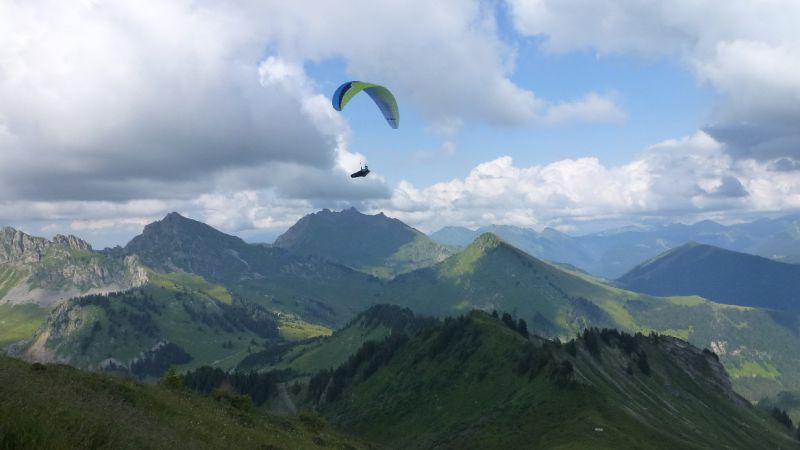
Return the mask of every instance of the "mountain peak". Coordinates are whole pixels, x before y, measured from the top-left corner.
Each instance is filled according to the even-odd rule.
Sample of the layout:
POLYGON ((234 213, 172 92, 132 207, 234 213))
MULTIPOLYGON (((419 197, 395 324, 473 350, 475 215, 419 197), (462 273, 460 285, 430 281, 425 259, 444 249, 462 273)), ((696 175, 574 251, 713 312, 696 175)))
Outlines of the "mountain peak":
POLYGON ((375 275, 389 277, 399 273, 438 262, 451 253, 447 249, 433 242, 425 235, 397 219, 388 217, 382 213, 372 215, 364 214, 353 207, 340 211, 323 210, 305 216, 275 240, 273 245, 299 254, 320 256, 375 275))
POLYGON ((87 242, 73 235, 64 235, 58 234, 53 237, 52 242, 63 246, 70 249, 84 251, 91 251, 92 249, 91 245, 87 242))
POLYGON ((240 238, 226 234, 206 224, 172 212, 159 221, 147 224, 141 234, 133 238, 124 248, 124 254, 137 254, 149 267, 166 272, 182 270, 197 273, 209 279, 218 280, 240 269, 244 265, 235 254, 247 251, 248 245, 240 238))
POLYGON ((468 248, 477 249, 484 251, 486 251, 502 246, 507 246, 509 245, 495 234, 490 232, 487 232, 482 234, 477 238, 473 242, 468 248))
POLYGON ((169 213, 161 220, 164 221, 172 221, 187 220, 187 218, 179 213, 175 211, 173 211, 169 213))

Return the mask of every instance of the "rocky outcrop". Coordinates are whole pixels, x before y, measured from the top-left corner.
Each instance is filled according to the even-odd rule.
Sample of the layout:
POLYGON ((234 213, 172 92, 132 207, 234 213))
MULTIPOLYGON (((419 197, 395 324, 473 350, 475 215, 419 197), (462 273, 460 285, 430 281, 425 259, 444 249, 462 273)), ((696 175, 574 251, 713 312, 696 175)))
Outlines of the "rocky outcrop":
POLYGON ((31 236, 21 231, 7 227, 0 230, 0 303, 36 303, 44 306, 53 304, 65 299, 82 295, 115 292, 140 286, 147 282, 146 270, 135 256, 119 257, 94 252, 90 244, 74 236, 57 235, 51 240, 31 236))
POLYGON ((45 252, 53 243, 43 238, 30 236, 18 230, 8 227, 4 227, 0 232, 0 264, 17 263, 32 263, 39 262, 42 258, 45 252))

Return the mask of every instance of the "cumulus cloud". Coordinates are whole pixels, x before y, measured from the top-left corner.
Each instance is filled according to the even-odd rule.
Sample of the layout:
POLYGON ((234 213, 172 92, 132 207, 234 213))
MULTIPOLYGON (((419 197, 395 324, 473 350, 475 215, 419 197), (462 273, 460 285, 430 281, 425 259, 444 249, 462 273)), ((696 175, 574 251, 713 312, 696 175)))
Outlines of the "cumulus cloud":
MULTIPOLYGON (((336 134, 316 126, 303 98, 290 89, 261 86, 257 63, 262 51, 256 31, 243 14, 216 5, 181 2, 141 4, 125 2, 88 2, 77 4, 4 2, 0 14, 0 110, 4 145, 0 155, 1 196, 16 199, 72 200, 77 199, 126 200, 134 198, 186 197, 209 188, 209 180, 217 171, 272 161, 285 161, 323 169, 334 165, 336 134)), ((302 78, 302 74, 290 73, 285 78, 302 78)))
MULTIPOLYGON (((612 98, 590 95, 573 103, 551 104, 511 81, 516 49, 499 38, 494 5, 475 1, 353 2, 346 8, 330 2, 247 1, 232 3, 209 0, 142 3, 115 0, 74 4, 48 0, 40 2, 2 2, 0 8, 0 128, 0 200, 85 201, 126 201, 139 198, 192 199, 203 193, 218 191, 225 182, 238 179, 245 189, 274 189, 291 197, 386 197, 389 189, 376 176, 359 192, 336 178, 347 171, 349 129, 340 116, 332 112, 325 93, 305 74, 304 63, 343 60, 350 75, 389 84, 432 123, 447 127, 468 119, 503 126, 527 126, 575 120, 592 121, 615 120, 620 116, 612 98), (263 170, 262 176, 252 176, 256 168, 263 170)), ((443 152, 454 153, 454 139, 446 138, 443 152)))
POLYGON ((800 135, 796 125, 800 119, 800 37, 796 31, 796 25, 800 20, 800 3, 793 0, 778 0, 767 2, 736 0, 721 2, 709 0, 660 0, 644 2, 637 0, 509 0, 510 10, 516 28, 521 34, 542 37, 544 49, 554 52, 564 52, 580 49, 593 49, 599 53, 630 53, 654 57, 667 56, 675 58, 693 72, 699 82, 709 85, 725 95, 713 115, 713 123, 705 130, 726 147, 727 151, 738 158, 754 158, 766 160, 789 156, 800 157, 800 135))
POLYGON ((390 200, 374 203, 375 210, 385 210, 424 229, 432 230, 445 225, 458 224, 473 227, 494 223, 532 227, 555 226, 570 229, 589 221, 612 220, 635 223, 647 218, 691 219, 702 217, 715 217, 732 210, 742 213, 772 212, 800 207, 800 179, 784 172, 775 172, 769 165, 752 159, 738 160, 725 153, 721 144, 703 131, 681 139, 668 140, 647 148, 636 160, 622 166, 608 167, 595 158, 582 158, 558 161, 550 164, 521 167, 515 166, 511 157, 506 156, 478 165, 466 177, 421 188, 405 182, 399 184, 390 200))

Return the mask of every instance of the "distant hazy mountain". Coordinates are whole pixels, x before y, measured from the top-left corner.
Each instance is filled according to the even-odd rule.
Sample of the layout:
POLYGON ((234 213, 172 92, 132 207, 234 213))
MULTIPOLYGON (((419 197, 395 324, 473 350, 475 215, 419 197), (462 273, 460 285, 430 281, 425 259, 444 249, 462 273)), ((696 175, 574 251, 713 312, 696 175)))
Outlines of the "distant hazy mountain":
POLYGON ((286 249, 298 254, 320 256, 378 276, 389 277, 433 264, 441 261, 452 253, 449 249, 434 242, 426 235, 398 220, 386 216, 382 213, 374 215, 365 215, 352 208, 339 212, 333 212, 327 209, 305 216, 275 240, 274 246, 286 249))
POLYGON ((462 247, 466 247, 476 238, 481 234, 478 230, 472 230, 468 228, 459 226, 447 226, 430 234, 431 239, 441 244, 446 245, 462 247))
POLYGON ((641 262, 654 257, 665 251, 689 242, 698 242, 731 250, 754 254, 787 262, 800 262, 800 219, 796 216, 788 216, 777 219, 762 219, 752 222, 726 226, 710 221, 703 221, 692 225, 674 224, 646 227, 629 227, 581 236, 571 236, 552 230, 546 230, 540 233, 530 229, 508 226, 488 226, 474 231, 461 227, 446 227, 430 235, 438 243, 464 247, 484 232, 492 232, 530 254, 543 259, 571 264, 592 274, 610 279, 618 278, 641 262))
POLYGON ((444 244, 462 247, 466 247, 479 236, 485 233, 493 233, 507 242, 531 255, 544 260, 571 264, 584 270, 592 264, 592 260, 581 247, 575 238, 548 227, 540 233, 532 229, 503 225, 489 225, 473 231, 463 227, 446 227, 430 235, 434 241, 444 244))
POLYGON ((776 309, 800 309, 800 265, 782 263, 765 258, 727 250, 708 245, 690 243, 668 251, 638 266, 617 280, 621 286, 635 291, 664 296, 677 295, 698 295, 720 303, 776 309))
POLYGON ((0 230, 0 304, 18 304, 32 303, 44 306, 48 306, 71 297, 93 293, 102 293, 125 290, 142 285, 147 280, 145 272, 136 258, 114 258, 93 251, 89 244, 74 236, 57 235, 51 240, 31 236, 12 228, 6 227, 0 230))
POLYGON ((592 332, 568 345, 523 336, 500 320, 481 312, 472 312, 411 337, 392 339, 366 346, 334 372, 323 372, 310 380, 309 395, 323 414, 352 434, 389 448, 732 448, 741 449, 794 446, 790 432, 735 393, 722 366, 712 353, 704 352, 676 338, 592 332))

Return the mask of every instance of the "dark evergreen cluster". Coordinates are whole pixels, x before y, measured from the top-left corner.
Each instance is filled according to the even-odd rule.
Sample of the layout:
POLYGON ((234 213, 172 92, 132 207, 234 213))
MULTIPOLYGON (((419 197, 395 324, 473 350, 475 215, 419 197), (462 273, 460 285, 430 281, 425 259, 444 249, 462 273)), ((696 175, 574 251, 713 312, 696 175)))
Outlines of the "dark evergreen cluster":
POLYGON ((237 296, 233 298, 232 305, 222 305, 226 317, 232 322, 239 324, 244 328, 251 331, 261 338, 270 339, 277 339, 280 335, 278 325, 278 321, 276 315, 260 305, 237 296))
POLYGON ((181 304, 185 312, 191 317, 192 321, 204 324, 207 328, 222 330, 228 333, 250 331, 265 339, 274 339, 279 337, 279 331, 276 316, 261 306, 239 297, 234 297, 232 304, 228 305, 223 303, 191 301, 191 293, 177 292, 176 299, 181 300, 181 304), (217 308, 221 309, 222 314, 218 313, 217 308))
POLYGON ((89 333, 81 338, 79 342, 80 352, 85 355, 89 347, 94 340, 97 334, 101 331, 102 327, 99 321, 95 321, 92 326, 89 333))
POLYGON ((793 423, 786 411, 781 409, 775 406, 770 413, 772 417, 787 428, 792 429, 793 427, 793 423))
POLYGON ((176 344, 169 342, 155 347, 155 348, 143 353, 140 358, 130 364, 130 372, 134 375, 141 377, 151 376, 156 377, 161 376, 170 367, 174 365, 186 364, 192 360, 192 356, 182 348, 176 344))
MULTIPOLYGON (((109 338, 122 340, 126 345, 131 332, 137 337, 157 338, 160 334, 159 328, 152 315, 157 314, 164 308, 152 296, 139 289, 117 293, 89 295, 70 300, 72 307, 89 307, 93 306, 101 308, 108 319, 106 331, 109 338), (117 299, 121 300, 117 307, 112 307, 110 300, 117 299)), ((92 325, 88 333, 82 336, 78 342, 78 346, 81 354, 85 354, 98 337, 104 326, 97 320, 92 325)))
POLYGON ((381 341, 368 341, 342 365, 335 370, 324 370, 313 376, 309 383, 309 397, 315 401, 319 401, 324 393, 327 401, 336 400, 341 394, 345 387, 359 375, 364 379, 376 372, 379 368, 389 362, 397 350, 409 340, 408 336, 401 334, 393 334, 381 341))
MULTIPOLYGON (((614 329, 602 328, 604 329, 592 328, 587 328, 578 337, 583 343, 590 354, 595 358, 600 359, 601 351, 601 345, 611 346, 619 349, 625 354, 631 358, 631 362, 636 364, 642 374, 649 376, 652 373, 647 355, 640 347, 640 343, 645 339, 650 339, 657 341, 660 337, 656 334, 646 337, 640 333, 631 334, 614 329)), ((567 353, 574 357, 577 355, 577 344, 576 340, 571 340, 564 345, 567 353)), ((633 375, 633 367, 630 363, 626 369, 629 374, 633 375)), ((706 368, 708 363, 704 361, 706 368)))
MULTIPOLYGON (((454 342, 464 342, 461 346, 459 357, 465 359, 475 350, 477 342, 479 338, 479 330, 473 327, 469 327, 470 320, 466 317, 462 315, 456 318, 449 317, 445 319, 440 327, 428 329, 420 334, 423 340, 432 339, 427 351, 427 357, 434 358, 440 354, 454 342)), ((419 352, 420 357, 426 354, 419 352)))
POLYGON ((363 320, 366 327, 381 325, 389 328, 392 334, 400 333, 412 336, 421 330, 439 324, 439 320, 434 318, 415 316, 413 312, 408 308, 403 308, 399 306, 386 304, 379 304, 371 307, 367 310, 360 314, 347 325, 349 326, 363 320))
POLYGON ((526 343, 526 344, 518 356, 518 362, 515 371, 519 376, 527 375, 532 379, 545 367, 554 359, 550 351, 544 347, 537 347, 532 343, 526 343))
MULTIPOLYGON (((150 312, 146 310, 139 312, 126 308, 123 308, 120 313, 120 316, 128 322, 136 333, 145 336, 155 338, 159 336, 159 328, 152 316, 150 312)), ((115 326, 119 326, 120 323, 113 314, 110 319, 115 326)))
POLYGON ((295 342, 274 342, 269 345, 263 350, 249 354, 237 365, 236 370, 244 371, 263 366, 268 366, 277 362, 290 350, 294 348, 298 344, 295 342))
MULTIPOLYGON (((523 337, 527 338, 529 337, 529 333, 526 321, 520 317, 516 322, 510 313, 503 313, 501 319, 503 323, 511 329, 520 333, 523 337)), ((492 317, 498 318, 497 312, 493 310, 492 317)))
POLYGON ((277 393, 277 384, 287 379, 288 374, 282 371, 258 372, 253 371, 247 372, 226 372, 219 368, 212 368, 208 366, 204 366, 192 371, 190 371, 183 375, 183 385, 189 389, 207 395, 211 394, 222 386, 229 385, 240 394, 249 396, 255 405, 261 405, 277 393))

